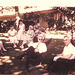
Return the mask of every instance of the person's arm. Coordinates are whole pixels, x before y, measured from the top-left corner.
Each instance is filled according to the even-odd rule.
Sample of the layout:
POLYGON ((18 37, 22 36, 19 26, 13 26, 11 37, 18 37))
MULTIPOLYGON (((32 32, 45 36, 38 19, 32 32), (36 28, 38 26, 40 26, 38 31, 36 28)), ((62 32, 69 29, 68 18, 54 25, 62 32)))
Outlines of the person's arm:
POLYGON ((11 36, 8 32, 8 37, 10 37, 11 36))
POLYGON ((44 43, 40 45, 42 46, 39 47, 39 53, 43 53, 47 52, 47 47, 44 43))
POLYGON ((64 55, 62 53, 60 54, 56 54, 52 53, 52 55, 60 56, 64 55))
POLYGON ((66 59, 70 59, 71 58, 73 54, 68 54, 70 55, 63 55, 59 58, 66 59))
POLYGON ((36 36, 35 35, 34 31, 32 31, 32 37, 36 36))
POLYGON ((15 29, 15 32, 13 36, 13 37, 17 35, 17 31, 15 29))
POLYGON ((17 31, 15 29, 14 33, 15 31, 14 35, 11 36, 13 37, 17 35, 17 31))
POLYGON ((25 25, 24 23, 23 30, 25 30, 25 25))
POLYGON ((11 37, 11 35, 9 31, 8 33, 8 37, 11 37))

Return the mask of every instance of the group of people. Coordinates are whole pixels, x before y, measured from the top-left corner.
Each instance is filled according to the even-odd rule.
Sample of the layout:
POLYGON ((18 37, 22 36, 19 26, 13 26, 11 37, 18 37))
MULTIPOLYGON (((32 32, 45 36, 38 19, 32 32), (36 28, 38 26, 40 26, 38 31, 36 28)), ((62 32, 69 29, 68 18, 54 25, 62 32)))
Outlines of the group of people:
MULTIPOLYGON (((37 25, 34 25, 34 28, 31 24, 29 27, 29 30, 27 31, 25 31, 25 24, 23 24, 22 20, 19 20, 19 22, 18 31, 14 29, 14 26, 11 26, 9 31, 8 32, 8 36, 10 40, 10 41, 13 45, 13 47, 14 47, 18 46, 15 44, 18 44, 20 48, 24 48, 24 44, 27 44, 28 46, 28 48, 23 52, 25 53, 21 56, 22 58, 25 54, 27 56, 26 65, 27 70, 29 68, 29 64, 31 59, 36 59, 40 58, 40 62, 42 65, 42 60, 44 60, 45 54, 47 51, 47 47, 45 43, 44 42, 46 36, 45 35, 43 27, 40 32, 37 25)), ((63 67, 68 67, 69 64, 71 68, 71 66, 72 66, 75 60, 74 61, 75 57, 75 48, 71 43, 71 37, 66 35, 66 37, 65 35, 63 39, 65 46, 62 53, 60 54, 56 54, 52 55, 52 59, 51 57, 47 63, 47 70, 49 71, 53 70, 53 67, 56 68, 60 67, 58 66, 65 68, 63 67)), ((0 45, 1 46, 0 48, 3 48, 4 51, 6 51, 2 44, 2 41, 0 45)))
MULTIPOLYGON (((63 39, 65 46, 62 53, 60 54, 52 54, 52 55, 46 63, 47 63, 47 67, 45 71, 49 72, 58 71, 59 72, 60 71, 62 73, 66 73, 68 70, 72 68, 75 62, 75 47, 72 45, 71 40, 71 36, 66 35, 66 37, 65 35, 63 39), (64 72, 63 71, 64 69, 64 72)), ((33 43, 30 44, 28 48, 24 53, 22 56, 19 56, 22 57, 25 55, 27 55, 27 57, 26 66, 24 66, 28 69, 29 68, 29 64, 31 59, 37 59, 37 61, 39 57, 40 59, 39 58, 40 63, 39 66, 42 66, 42 61, 43 61, 45 57, 45 53, 47 52, 47 47, 45 43, 43 43, 43 37, 41 36, 38 37, 38 42, 36 42, 34 38, 33 43)))
POLYGON ((10 40, 10 41, 14 46, 13 45, 14 49, 17 45, 15 44, 19 44, 20 49, 21 48, 24 48, 24 44, 28 44, 27 45, 31 42, 32 42, 34 37, 38 37, 39 35, 43 35, 44 39, 45 39, 44 27, 43 29, 42 27, 40 32, 37 25, 32 26, 32 25, 29 26, 29 30, 27 31, 25 31, 25 24, 21 21, 23 20, 19 20, 19 25, 17 30, 13 27, 15 26, 11 26, 9 31, 8 32, 8 36, 10 40))

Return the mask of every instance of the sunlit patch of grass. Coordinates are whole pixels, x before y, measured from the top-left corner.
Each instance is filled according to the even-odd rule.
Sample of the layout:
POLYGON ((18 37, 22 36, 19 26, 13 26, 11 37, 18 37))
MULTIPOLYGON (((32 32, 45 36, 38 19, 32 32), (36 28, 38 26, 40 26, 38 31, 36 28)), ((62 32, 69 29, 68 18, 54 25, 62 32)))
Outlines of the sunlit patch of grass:
POLYGON ((0 58, 2 63, 5 63, 3 62, 7 63, 11 63, 13 61, 9 59, 11 58, 8 56, 3 56, 1 57, 0 58))
POLYGON ((42 67, 40 70, 39 68, 39 71, 43 71, 42 67))
POLYGON ((19 72, 15 72, 11 75, 17 75, 22 73, 22 71, 17 71, 19 72))
POLYGON ((5 59, 10 59, 10 57, 8 56, 1 56, 0 58, 5 59))
POLYGON ((14 63, 10 63, 10 65, 14 65, 14 63))
POLYGON ((14 69, 18 69, 17 65, 15 68, 14 66, 14 69))
POLYGON ((3 65, 2 61, 1 63, 0 61, 0 65, 3 65))
POLYGON ((48 64, 44 64, 44 67, 48 66, 46 65, 48 64))
POLYGON ((7 49, 11 49, 13 47, 6 47, 7 49))
POLYGON ((8 38, 4 37, 0 37, 0 40, 10 40, 8 38))
POLYGON ((10 44, 10 42, 5 42, 6 44, 10 44))
POLYGON ((15 57, 12 57, 12 59, 15 59, 15 57))
POLYGON ((6 63, 11 63, 12 61, 11 60, 7 60, 6 63))
POLYGON ((20 49, 15 49, 15 51, 20 51, 20 49))
POLYGON ((43 73, 45 74, 41 74, 44 75, 51 75, 48 73, 43 73))

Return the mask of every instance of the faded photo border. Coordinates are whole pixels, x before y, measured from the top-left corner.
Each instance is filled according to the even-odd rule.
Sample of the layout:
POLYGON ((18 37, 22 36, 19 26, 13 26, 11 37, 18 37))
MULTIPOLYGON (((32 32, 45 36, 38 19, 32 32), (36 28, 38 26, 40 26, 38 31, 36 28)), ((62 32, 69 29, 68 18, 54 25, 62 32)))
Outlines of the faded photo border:
POLYGON ((0 6, 64 6, 62 7, 66 6, 69 6, 74 7, 75 5, 75 0, 0 0, 0 6))

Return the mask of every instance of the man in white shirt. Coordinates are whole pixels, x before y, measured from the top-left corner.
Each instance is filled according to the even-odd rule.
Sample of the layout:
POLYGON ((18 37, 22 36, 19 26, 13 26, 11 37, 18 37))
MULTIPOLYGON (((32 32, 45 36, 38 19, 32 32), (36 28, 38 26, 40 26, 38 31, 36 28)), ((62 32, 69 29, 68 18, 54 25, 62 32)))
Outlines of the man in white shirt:
POLYGON ((57 54, 53 59, 53 62, 51 59, 47 69, 49 70, 47 71, 51 70, 55 70, 52 68, 57 68, 58 71, 58 67, 62 72, 63 69, 66 73, 65 67, 66 69, 68 66, 68 70, 70 68, 74 62, 73 61, 75 60, 73 60, 75 57, 75 48, 71 43, 71 37, 69 36, 64 36, 64 42, 65 46, 62 53, 61 54, 57 54), (52 66, 54 67, 51 67, 52 66), (61 68, 61 66, 62 66, 62 67, 61 68), (69 67, 69 66, 70 66, 70 67, 69 67))

